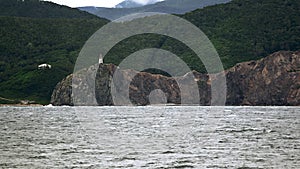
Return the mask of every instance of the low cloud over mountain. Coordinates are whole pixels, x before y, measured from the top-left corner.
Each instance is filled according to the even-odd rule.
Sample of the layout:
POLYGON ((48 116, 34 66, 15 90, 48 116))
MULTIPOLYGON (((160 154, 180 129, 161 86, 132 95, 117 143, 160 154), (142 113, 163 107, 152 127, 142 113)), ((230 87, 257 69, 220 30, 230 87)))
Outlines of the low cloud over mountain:
POLYGON ((115 6, 117 8, 131 8, 140 7, 145 5, 154 4, 158 2, 165 1, 163 0, 126 0, 122 2, 115 6))
POLYGON ((105 19, 113 20, 117 19, 121 17, 135 13, 152 12, 166 13, 173 14, 183 14, 200 8, 204 8, 204 7, 213 5, 218 4, 230 2, 232 0, 126 0, 116 6, 116 8, 91 7, 80 7, 79 9, 93 14, 105 19))

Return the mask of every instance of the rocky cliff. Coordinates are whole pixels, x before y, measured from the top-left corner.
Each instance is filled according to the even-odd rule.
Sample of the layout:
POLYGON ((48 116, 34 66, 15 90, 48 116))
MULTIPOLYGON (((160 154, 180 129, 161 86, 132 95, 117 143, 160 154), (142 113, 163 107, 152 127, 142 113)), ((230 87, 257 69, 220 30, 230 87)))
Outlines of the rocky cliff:
MULTIPOLYGON (((163 104, 167 103, 180 104, 184 103, 206 105, 211 105, 211 84, 214 76, 210 76, 193 71, 181 77, 169 77, 131 70, 120 70, 115 65, 109 64, 101 64, 81 71, 82 75, 74 77, 72 74, 57 84, 50 101, 54 105, 74 105, 74 100, 76 101, 76 105, 129 105, 125 98, 129 98, 130 102, 134 105, 163 104), (79 84, 89 84, 89 77, 91 73, 98 66, 96 73, 95 88, 94 93, 86 86, 79 84), (195 97, 194 90, 187 90, 181 91, 181 89, 192 88, 194 82, 196 83, 199 91, 199 97, 195 97), (82 91, 80 99, 74 99, 72 93, 72 84, 74 89, 82 91), (95 95, 96 101, 90 100, 91 93, 95 95), (113 76, 117 76, 118 82, 113 81, 113 76), (118 98, 114 95, 111 91, 117 92, 118 98), (189 77, 193 77, 192 82, 189 77), (126 85, 126 81, 131 82, 126 85)), ((294 52, 280 51, 260 60, 241 63, 228 70, 225 71, 227 86, 227 96, 226 105, 283 105, 300 106, 300 51, 294 52)))
POLYGON ((282 51, 273 54, 263 59, 256 61, 252 61, 238 64, 232 68, 226 71, 227 85, 227 105, 251 105, 255 106, 272 105, 295 105, 293 106, 300 105, 300 51, 293 52, 282 51))

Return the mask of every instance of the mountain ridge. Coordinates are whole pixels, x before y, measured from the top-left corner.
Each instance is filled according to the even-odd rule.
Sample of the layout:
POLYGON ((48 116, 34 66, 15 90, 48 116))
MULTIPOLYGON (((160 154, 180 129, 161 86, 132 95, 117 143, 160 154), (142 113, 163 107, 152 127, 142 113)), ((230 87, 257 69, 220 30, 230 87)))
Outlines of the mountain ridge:
POLYGON ((113 20, 117 19, 123 16, 129 15, 134 13, 153 12, 165 13, 174 14, 183 14, 187 12, 193 11, 193 10, 217 4, 226 3, 230 1, 231 0, 177 0, 164 0, 166 1, 158 2, 154 4, 147 5, 134 8, 113 8, 91 7, 79 7, 78 9, 82 10, 106 19, 113 20))
POLYGON ((0 16, 9 16, 20 17, 41 18, 75 18, 73 19, 80 18, 84 18, 88 19, 95 18, 94 16, 84 11, 78 11, 78 9, 71 8, 66 6, 56 4, 48 1, 32 0, 0 0, 0 16))
POLYGON ((126 0, 116 5, 115 8, 132 8, 144 6, 143 4, 138 3, 131 0, 126 0))

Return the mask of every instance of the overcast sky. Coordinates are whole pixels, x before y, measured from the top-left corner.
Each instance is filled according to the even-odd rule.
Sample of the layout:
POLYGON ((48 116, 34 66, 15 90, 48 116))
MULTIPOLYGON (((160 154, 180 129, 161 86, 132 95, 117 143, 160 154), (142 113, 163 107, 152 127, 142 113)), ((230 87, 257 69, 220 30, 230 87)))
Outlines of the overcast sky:
MULTIPOLYGON (((92 6, 103 7, 112 7, 125 0, 44 0, 47 1, 51 1, 55 3, 72 7, 92 6)), ((148 2, 152 0, 133 0, 142 4, 146 4, 148 2)))

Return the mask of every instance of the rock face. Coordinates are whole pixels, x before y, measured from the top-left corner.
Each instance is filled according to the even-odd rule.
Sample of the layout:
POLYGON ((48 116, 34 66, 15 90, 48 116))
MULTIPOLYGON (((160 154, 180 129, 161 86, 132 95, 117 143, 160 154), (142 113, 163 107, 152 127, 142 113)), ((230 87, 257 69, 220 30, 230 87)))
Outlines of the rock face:
MULTIPOLYGON (((109 64, 107 65, 101 64, 82 71, 75 75, 70 75, 58 84, 53 92, 51 103, 54 105, 74 105, 74 101, 79 105, 98 105, 102 106, 107 105, 137 105, 160 104, 170 103, 177 104, 189 103, 190 104, 211 105, 211 84, 214 79, 210 76, 193 71, 181 77, 169 77, 131 70, 120 70, 115 65, 109 64), (194 90, 184 92, 180 90, 191 88, 195 83, 199 92, 199 97, 194 97, 194 90), (81 91, 80 98, 73 97, 72 90, 72 84, 74 89, 81 91), (87 85, 81 85, 94 83, 95 87, 94 93, 87 85), (95 76, 97 79, 91 82, 89 76, 95 76)), ((289 52, 281 51, 273 54, 263 59, 256 61, 252 61, 238 64, 225 72, 227 84, 227 94, 226 105, 285 105, 300 106, 300 51, 294 52, 289 52)))
POLYGON ((293 106, 300 105, 300 51, 294 52, 286 52, 278 52, 258 61, 252 61, 238 64, 234 67, 226 71, 227 85, 227 105, 250 105, 254 106, 273 105, 295 105, 293 106))
POLYGON ((55 89, 52 94, 51 98, 51 102, 49 102, 53 105, 59 106, 64 105, 68 105, 73 106, 72 95, 72 79, 73 75, 72 74, 68 76, 56 85, 55 89))

